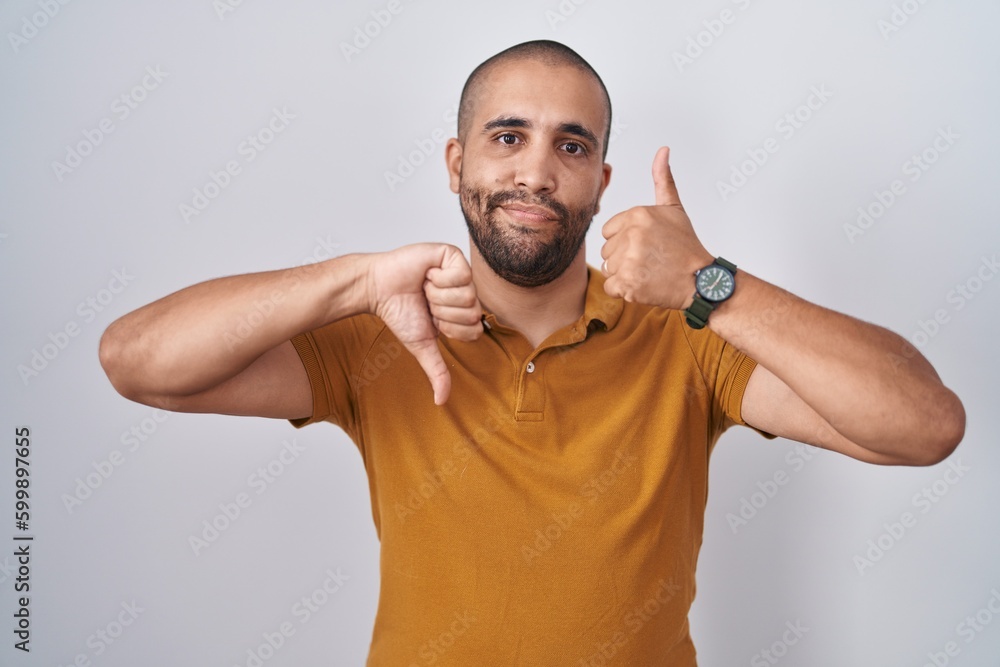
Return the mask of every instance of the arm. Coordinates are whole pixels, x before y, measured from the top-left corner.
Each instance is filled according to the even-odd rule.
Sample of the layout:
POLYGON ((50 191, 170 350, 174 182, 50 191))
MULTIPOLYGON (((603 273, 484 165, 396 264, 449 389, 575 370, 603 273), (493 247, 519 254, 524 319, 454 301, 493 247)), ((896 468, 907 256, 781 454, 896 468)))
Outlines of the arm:
MULTIPOLYGON (((768 432, 840 452, 864 461, 883 464, 931 465, 950 455, 964 434, 965 414, 960 400, 943 385, 928 361, 896 334, 808 302, 741 270, 737 275, 737 291, 710 316, 709 327, 758 362, 743 398, 743 419, 749 424, 768 432)), ((686 309, 692 301, 694 271, 711 263, 714 257, 701 245, 681 204, 669 166, 669 150, 660 149, 653 167, 657 206, 633 208, 609 220, 604 229, 605 289, 613 296, 669 308, 686 309)))
POLYGON ((964 407, 955 394, 945 387, 929 362, 893 332, 807 302, 741 270, 736 293, 711 315, 708 326, 758 362, 743 397, 743 417, 747 422, 763 430, 794 439, 824 439, 816 444, 872 463, 930 465, 948 456, 964 436, 964 407))
POLYGON ((107 328, 100 345, 100 361, 116 391, 135 401, 177 411, 251 415, 292 419, 310 416, 312 408, 308 378, 289 339, 298 334, 351 315, 370 311, 382 318, 425 369, 440 402, 447 398, 450 377, 435 343, 438 333, 469 340, 481 335, 480 314, 468 265, 458 248, 441 244, 416 244, 387 253, 350 255, 303 267, 210 280, 176 292, 120 318, 107 328))

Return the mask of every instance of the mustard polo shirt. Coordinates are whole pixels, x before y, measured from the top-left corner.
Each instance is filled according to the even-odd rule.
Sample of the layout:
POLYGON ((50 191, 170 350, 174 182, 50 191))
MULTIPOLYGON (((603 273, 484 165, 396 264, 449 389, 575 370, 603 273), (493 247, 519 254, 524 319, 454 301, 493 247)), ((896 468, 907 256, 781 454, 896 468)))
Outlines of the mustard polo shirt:
POLYGON ((695 569, 702 538, 710 453, 724 429, 742 423, 740 403, 755 362, 708 329, 691 330, 679 311, 634 304, 605 295, 602 274, 590 266, 584 316, 533 349, 524 336, 485 313, 485 335, 472 343, 439 338, 439 346, 452 378, 452 392, 445 406, 434 406, 430 385, 420 366, 376 316, 356 315, 293 338, 314 393, 312 417, 291 422, 297 427, 325 420, 341 427, 357 445, 367 472, 373 518, 381 545, 380 594, 367 665, 374 667, 560 665, 589 667, 609 664, 681 667, 697 665, 687 618, 695 593, 695 569))

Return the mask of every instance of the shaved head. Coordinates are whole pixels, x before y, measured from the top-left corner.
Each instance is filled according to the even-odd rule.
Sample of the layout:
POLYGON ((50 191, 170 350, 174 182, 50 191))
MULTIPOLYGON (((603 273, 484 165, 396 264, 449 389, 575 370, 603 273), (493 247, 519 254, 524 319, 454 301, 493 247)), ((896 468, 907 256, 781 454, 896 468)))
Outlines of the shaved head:
POLYGON ((535 61, 554 67, 573 67, 591 76, 598 83, 602 93, 606 119, 602 143, 603 158, 606 158, 610 136, 611 120, 612 113, 610 99, 605 86, 597 72, 577 53, 563 44, 549 40, 535 40, 515 45, 493 56, 482 63, 471 73, 463 88, 458 113, 458 138, 461 143, 465 143, 478 100, 492 71, 500 66, 521 61, 535 61))

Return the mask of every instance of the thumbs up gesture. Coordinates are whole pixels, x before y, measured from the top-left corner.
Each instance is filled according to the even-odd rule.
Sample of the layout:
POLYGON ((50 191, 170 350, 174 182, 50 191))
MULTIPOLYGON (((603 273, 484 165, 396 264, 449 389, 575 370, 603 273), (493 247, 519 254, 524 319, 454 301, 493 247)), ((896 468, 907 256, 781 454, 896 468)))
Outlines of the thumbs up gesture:
POLYGON ((627 301, 674 309, 685 309, 692 303, 694 291, 694 272, 712 262, 713 257, 700 242, 681 203, 669 164, 669 147, 661 147, 654 158, 652 171, 655 193, 655 205, 635 207, 613 216, 603 227, 602 233, 606 240, 601 252, 603 260, 602 272, 606 277, 605 290, 611 297, 622 297, 627 301))

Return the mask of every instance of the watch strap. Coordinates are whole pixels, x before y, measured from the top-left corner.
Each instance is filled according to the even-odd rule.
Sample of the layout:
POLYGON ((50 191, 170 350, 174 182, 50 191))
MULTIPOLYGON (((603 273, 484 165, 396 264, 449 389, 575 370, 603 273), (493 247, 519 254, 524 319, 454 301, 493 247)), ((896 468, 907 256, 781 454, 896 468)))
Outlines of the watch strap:
POLYGON ((692 328, 697 329, 703 328, 707 325, 708 317, 714 309, 714 305, 703 299, 700 295, 696 294, 690 307, 684 311, 687 322, 692 328))
POLYGON ((737 269, 736 265, 726 260, 720 256, 715 259, 714 263, 719 265, 728 270, 735 276, 737 269))

